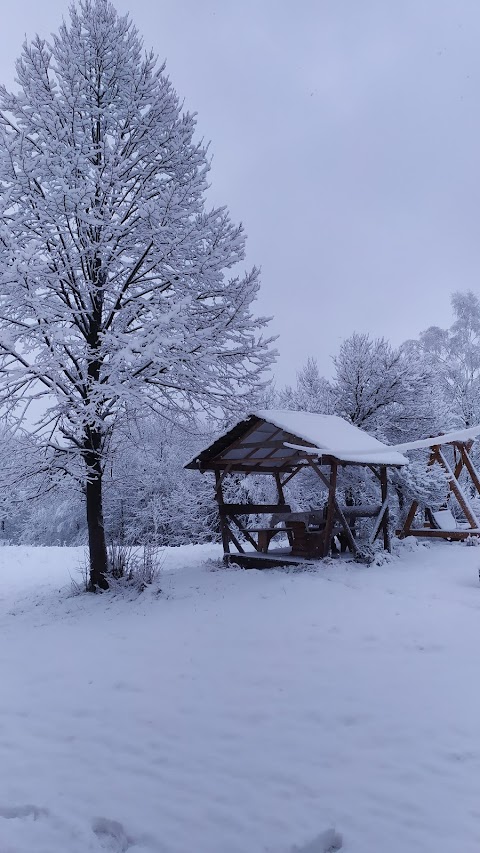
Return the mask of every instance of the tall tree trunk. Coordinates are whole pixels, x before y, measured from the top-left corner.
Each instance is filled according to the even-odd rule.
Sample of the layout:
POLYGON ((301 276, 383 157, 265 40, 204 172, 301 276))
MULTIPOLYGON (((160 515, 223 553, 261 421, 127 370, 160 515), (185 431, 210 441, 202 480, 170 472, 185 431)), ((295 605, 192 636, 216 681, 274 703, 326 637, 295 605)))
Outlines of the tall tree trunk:
POLYGON ((98 588, 105 590, 109 588, 107 577, 108 569, 108 560, 105 535, 103 512, 102 491, 102 468, 99 456, 94 451, 86 454, 85 459, 87 467, 86 503, 89 546, 90 578, 90 588, 93 592, 98 588))
MULTIPOLYGON (((103 443, 102 431, 95 422, 86 426, 84 459, 87 467, 87 480, 86 493, 90 567, 90 588, 93 592, 98 588, 107 590, 109 586, 107 578, 108 563, 103 514, 102 489, 103 467, 102 463, 103 443)), ((100 332, 102 325, 103 291, 104 277, 99 256, 94 254, 90 271, 92 287, 91 297, 92 303, 87 340, 90 350, 87 370, 88 378, 88 389, 85 399, 86 406, 91 405, 92 399, 100 381, 101 361, 99 354, 100 348, 100 332)), ((98 405, 94 406, 96 414, 98 414, 98 405)), ((96 233, 96 238, 100 239, 100 234, 96 233)))

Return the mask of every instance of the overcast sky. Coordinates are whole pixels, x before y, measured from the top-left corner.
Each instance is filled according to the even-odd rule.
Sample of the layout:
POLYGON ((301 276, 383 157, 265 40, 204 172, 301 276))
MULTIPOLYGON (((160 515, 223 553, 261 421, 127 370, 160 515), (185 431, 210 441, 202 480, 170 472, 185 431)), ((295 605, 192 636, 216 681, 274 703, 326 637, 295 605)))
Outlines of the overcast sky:
MULTIPOLYGON (((228 205, 234 219, 243 221, 248 237, 248 261, 262 267, 262 292, 257 311, 275 316, 270 328, 278 335, 277 383, 291 382, 309 354, 315 356, 326 374, 341 340, 356 330, 387 337, 396 344, 432 324, 448 325, 451 319, 449 296, 454 289, 478 289, 480 265, 480 4, 474 0, 300 0, 116 0, 119 12, 129 11, 146 44, 167 61, 167 71, 188 108, 197 112, 199 132, 210 141, 213 164, 211 177, 214 202, 228 205)), ((0 53, 0 79, 12 87, 15 61, 24 38, 56 31, 69 4, 60 0, 18 0, 2 11, 2 49, 0 53)))

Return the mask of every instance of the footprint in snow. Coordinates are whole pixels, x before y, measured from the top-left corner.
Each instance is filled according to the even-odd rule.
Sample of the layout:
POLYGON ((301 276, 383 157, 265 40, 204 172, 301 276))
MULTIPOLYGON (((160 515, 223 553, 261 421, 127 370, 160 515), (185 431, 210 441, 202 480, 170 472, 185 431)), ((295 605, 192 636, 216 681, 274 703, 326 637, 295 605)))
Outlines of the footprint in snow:
POLYGON ((27 804, 20 806, 4 807, 0 806, 0 818, 8 819, 29 818, 33 818, 33 820, 37 820, 41 817, 49 814, 48 810, 34 805, 27 804))
POLYGON ((290 853, 333 853, 342 849, 343 843, 342 836, 332 828, 325 831, 310 842, 301 847, 295 846, 290 853))
POLYGON ((95 835, 96 835, 102 849, 116 853, 125 853, 131 846, 134 842, 127 834, 121 823, 116 821, 103 818, 97 818, 93 821, 92 828, 95 835))

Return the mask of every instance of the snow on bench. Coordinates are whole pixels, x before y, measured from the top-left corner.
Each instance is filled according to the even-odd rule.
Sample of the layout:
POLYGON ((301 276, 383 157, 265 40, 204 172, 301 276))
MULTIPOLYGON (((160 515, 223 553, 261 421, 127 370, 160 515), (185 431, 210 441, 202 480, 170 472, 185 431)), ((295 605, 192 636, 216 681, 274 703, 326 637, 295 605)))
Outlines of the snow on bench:
POLYGON ((434 521, 438 528, 442 530, 449 531, 456 530, 459 526, 455 518, 450 510, 446 509, 437 511, 436 512, 432 511, 432 517, 434 521))

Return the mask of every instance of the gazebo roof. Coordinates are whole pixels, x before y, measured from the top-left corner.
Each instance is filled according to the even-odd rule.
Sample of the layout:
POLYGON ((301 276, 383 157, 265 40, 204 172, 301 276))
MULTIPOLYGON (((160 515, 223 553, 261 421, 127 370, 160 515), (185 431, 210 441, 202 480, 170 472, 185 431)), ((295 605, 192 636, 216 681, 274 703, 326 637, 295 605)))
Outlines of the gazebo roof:
POLYGON ((187 464, 186 468, 205 470, 217 470, 231 465, 231 470, 263 472, 289 470, 305 460, 306 456, 329 457, 344 463, 371 465, 403 466, 408 463, 406 457, 374 438, 364 431, 337 416, 287 410, 261 410, 249 415, 246 419, 239 422, 187 464))

